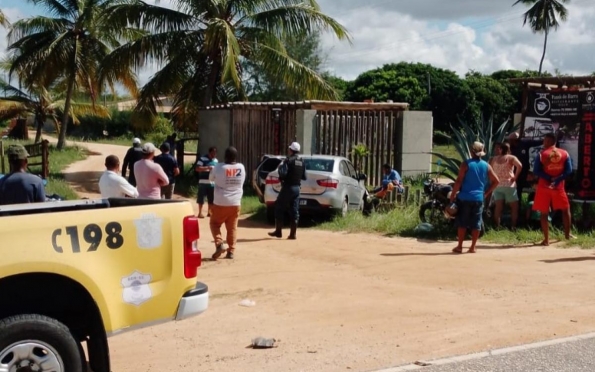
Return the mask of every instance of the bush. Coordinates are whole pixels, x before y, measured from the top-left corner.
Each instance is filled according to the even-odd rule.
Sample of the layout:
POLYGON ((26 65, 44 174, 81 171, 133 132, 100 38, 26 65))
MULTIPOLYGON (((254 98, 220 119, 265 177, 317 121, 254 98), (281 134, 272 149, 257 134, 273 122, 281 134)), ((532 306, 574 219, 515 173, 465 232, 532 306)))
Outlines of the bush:
POLYGON ((150 124, 141 129, 135 129, 133 125, 133 117, 134 113, 131 111, 124 111, 112 110, 110 118, 103 118, 92 116, 85 116, 80 118, 80 124, 75 126, 69 126, 68 135, 86 140, 96 140, 120 138, 125 138, 129 139, 136 136, 143 138, 147 141, 153 142, 157 146, 165 141, 166 137, 173 132, 173 127, 171 123, 168 119, 161 115, 155 118, 150 124))

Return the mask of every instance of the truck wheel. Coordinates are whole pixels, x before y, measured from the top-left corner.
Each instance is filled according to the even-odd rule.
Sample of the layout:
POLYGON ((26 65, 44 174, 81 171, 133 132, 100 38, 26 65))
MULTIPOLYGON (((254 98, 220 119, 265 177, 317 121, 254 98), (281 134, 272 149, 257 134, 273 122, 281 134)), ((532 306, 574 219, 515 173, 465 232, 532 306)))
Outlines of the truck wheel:
POLYGON ((13 316, 0 320, 0 371, 17 371, 23 368, 27 370, 45 372, 83 372, 83 357, 80 353, 78 344, 66 326, 54 319, 45 316, 34 314, 13 316))

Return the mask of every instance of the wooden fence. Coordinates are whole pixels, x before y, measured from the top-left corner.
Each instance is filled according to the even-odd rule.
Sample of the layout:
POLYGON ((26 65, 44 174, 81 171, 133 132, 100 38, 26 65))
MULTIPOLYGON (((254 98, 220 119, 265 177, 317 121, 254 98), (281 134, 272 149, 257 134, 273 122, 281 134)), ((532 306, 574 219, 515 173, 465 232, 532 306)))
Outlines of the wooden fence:
MULTIPOLYGON (((23 145, 29 154, 28 161, 28 167, 30 172, 32 167, 41 166, 41 171, 40 175, 43 179, 47 179, 49 175, 49 142, 46 140, 35 144, 23 145)), ((6 174, 9 169, 7 169, 5 159, 6 144, 0 140, 0 161, 2 174, 6 174)))
POLYGON ((350 159, 359 170, 368 175, 368 185, 379 185, 382 178, 381 164, 387 163, 394 166, 398 162, 399 148, 398 135, 399 137, 398 121, 401 110, 319 110, 316 117, 314 153, 320 154, 342 156, 350 159), (361 159, 357 159, 353 149, 355 145, 364 144, 370 154, 361 159))
POLYGON ((267 154, 286 154, 288 145, 296 139, 296 108, 288 108, 278 109, 267 106, 258 107, 251 106, 246 108, 236 107, 232 108, 231 121, 231 143, 235 146, 238 151, 238 157, 243 163, 249 174, 255 169, 262 155, 267 154))

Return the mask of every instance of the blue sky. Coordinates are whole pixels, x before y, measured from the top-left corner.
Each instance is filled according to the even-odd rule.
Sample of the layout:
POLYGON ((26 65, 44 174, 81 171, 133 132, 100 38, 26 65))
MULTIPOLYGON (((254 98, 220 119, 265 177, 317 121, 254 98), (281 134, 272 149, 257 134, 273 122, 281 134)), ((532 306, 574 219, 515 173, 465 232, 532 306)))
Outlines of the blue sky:
MULTIPOLYGON (((522 6, 512 6, 515 0, 318 0, 323 10, 346 26, 353 38, 353 45, 337 41, 330 35, 323 35, 322 48, 327 56, 325 68, 344 78, 353 79, 361 72, 389 63, 402 61, 427 63, 452 70, 463 76, 470 69, 487 73, 502 69, 537 69, 541 56, 543 36, 533 34, 527 27, 523 27, 521 14, 527 9, 522 6)), ((589 74, 595 70, 595 27, 591 26, 595 17, 595 0, 573 0, 568 8, 570 13, 569 20, 555 33, 551 35, 544 68, 552 73, 556 69, 575 75, 589 74)), ((10 16, 15 8, 24 17, 42 13, 42 9, 32 5, 25 0, 0 0, 0 6, 10 16)), ((0 35, 0 44, 5 47, 2 39, 4 35, 0 35)), ((161 0, 165 6, 170 0, 161 0)))

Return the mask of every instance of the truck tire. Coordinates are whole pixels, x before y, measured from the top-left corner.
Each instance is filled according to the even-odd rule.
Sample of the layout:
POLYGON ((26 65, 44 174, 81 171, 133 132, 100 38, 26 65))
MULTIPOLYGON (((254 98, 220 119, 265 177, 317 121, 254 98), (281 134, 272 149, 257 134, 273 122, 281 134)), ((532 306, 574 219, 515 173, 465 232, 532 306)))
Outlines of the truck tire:
POLYGON ((84 372, 83 365, 84 356, 80 354, 79 344, 74 338, 68 328, 63 324, 54 319, 42 315, 32 314, 24 314, 10 317, 0 320, 0 370, 19 370, 18 366, 25 361, 34 367, 30 369, 37 371, 66 372, 84 372))

